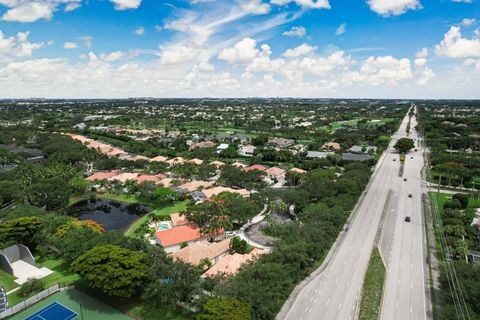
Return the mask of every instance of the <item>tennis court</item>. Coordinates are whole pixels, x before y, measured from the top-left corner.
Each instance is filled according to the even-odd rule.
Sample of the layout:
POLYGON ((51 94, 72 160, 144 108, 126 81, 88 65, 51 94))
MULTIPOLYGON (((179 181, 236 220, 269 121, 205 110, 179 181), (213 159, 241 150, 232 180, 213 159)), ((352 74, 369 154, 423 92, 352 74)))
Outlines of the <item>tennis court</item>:
POLYGON ((69 290, 56 293, 37 303, 13 316, 10 320, 82 320, 82 314, 84 320, 131 320, 134 319, 116 309, 113 308, 77 290, 69 290))
POLYGON ((75 318, 78 314, 56 301, 32 315, 26 318, 26 320, 70 320, 75 318))

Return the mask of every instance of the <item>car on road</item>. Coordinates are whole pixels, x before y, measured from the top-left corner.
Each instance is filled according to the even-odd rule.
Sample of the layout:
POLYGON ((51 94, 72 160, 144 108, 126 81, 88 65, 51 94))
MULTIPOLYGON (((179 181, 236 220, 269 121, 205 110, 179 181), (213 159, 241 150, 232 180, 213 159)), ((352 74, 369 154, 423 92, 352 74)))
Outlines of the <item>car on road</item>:
POLYGON ((410 216, 406 216, 405 218, 405 222, 410 222, 411 220, 410 216))
POLYGON ((407 178, 404 178, 403 181, 407 181, 407 178))
POLYGON ((411 198, 414 196, 411 194, 409 194, 408 197, 411 198))
POLYGON ((393 160, 395 163, 396 159, 396 158, 394 158, 393 160))
POLYGON ((410 158, 413 159, 413 156, 410 158))
POLYGON ((415 149, 415 152, 419 151, 417 150, 419 149, 415 149))

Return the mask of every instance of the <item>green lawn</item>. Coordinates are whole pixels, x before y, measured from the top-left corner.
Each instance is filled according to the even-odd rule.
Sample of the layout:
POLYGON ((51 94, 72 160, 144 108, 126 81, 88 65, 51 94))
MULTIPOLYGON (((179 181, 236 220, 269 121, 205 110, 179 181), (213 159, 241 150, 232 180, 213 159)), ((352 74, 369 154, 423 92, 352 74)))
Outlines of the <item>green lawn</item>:
MULTIPOLYGON (((56 284, 69 285, 80 279, 80 276, 76 274, 71 272, 64 263, 62 259, 49 259, 40 257, 36 257, 36 266, 39 268, 45 267, 53 271, 53 273, 42 279, 44 282, 46 288, 56 284)), ((9 305, 15 305, 29 297, 23 297, 18 294, 18 290, 9 295, 8 294, 9 305)))
POLYGON ((170 214, 180 212, 186 209, 187 205, 191 202, 187 200, 175 203, 169 206, 166 206, 160 209, 156 209, 144 216, 138 219, 123 233, 127 236, 133 236, 136 230, 141 226, 149 219, 155 216, 158 217, 168 217, 170 214))
POLYGON ((385 267, 379 253, 378 249, 374 247, 370 260, 363 286, 361 305, 360 304, 359 320, 378 320, 380 309, 383 293, 383 288, 385 276, 385 267))
POLYGON ((56 301, 60 303, 79 314, 75 319, 82 320, 81 314, 83 314, 83 320, 128 320, 132 318, 109 306, 77 290, 69 290, 67 291, 59 292, 41 301, 11 318, 11 320, 22 320, 38 311, 56 301))
POLYGON ((0 271, 0 286, 2 286, 6 291, 7 292, 13 289, 19 285, 13 281, 17 278, 1 270, 0 271))

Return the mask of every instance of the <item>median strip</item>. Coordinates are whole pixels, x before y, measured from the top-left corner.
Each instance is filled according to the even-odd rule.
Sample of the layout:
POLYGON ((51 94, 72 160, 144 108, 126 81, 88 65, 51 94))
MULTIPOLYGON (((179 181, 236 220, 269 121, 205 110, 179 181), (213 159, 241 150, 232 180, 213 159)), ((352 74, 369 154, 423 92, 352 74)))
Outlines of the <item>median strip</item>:
POLYGON ((385 277, 385 267, 377 247, 375 247, 372 252, 364 281, 361 298, 360 309, 358 316, 358 320, 377 320, 379 317, 380 309, 382 300, 385 277))

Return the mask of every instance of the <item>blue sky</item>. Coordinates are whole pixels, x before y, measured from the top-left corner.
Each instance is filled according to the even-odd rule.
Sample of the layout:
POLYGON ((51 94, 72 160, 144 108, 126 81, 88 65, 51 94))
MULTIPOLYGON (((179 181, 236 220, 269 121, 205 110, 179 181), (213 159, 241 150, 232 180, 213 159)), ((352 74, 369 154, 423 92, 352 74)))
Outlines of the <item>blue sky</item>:
POLYGON ((171 1, 149 0, 0 0, 0 98, 52 97, 126 97, 143 96, 166 97, 234 97, 255 96, 421 98, 480 98, 480 0, 183 0, 171 1))

